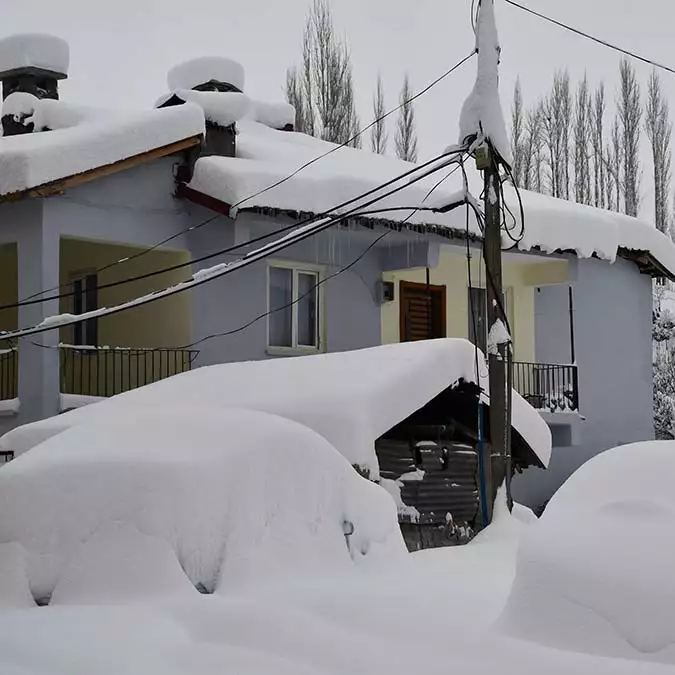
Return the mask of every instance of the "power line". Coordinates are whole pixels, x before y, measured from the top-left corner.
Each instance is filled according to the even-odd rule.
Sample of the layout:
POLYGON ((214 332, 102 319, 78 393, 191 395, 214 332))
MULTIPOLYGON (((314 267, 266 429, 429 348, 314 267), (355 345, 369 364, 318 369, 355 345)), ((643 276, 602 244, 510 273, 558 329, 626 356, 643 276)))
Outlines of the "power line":
MULTIPOLYGON (((284 233, 315 221, 329 216, 337 210, 342 209, 399 181, 422 169, 430 166, 444 158, 459 154, 465 148, 449 149, 444 153, 422 164, 416 165, 406 172, 380 185, 335 206, 328 210, 310 217, 298 223, 294 223, 245 242, 221 249, 197 258, 142 274, 97 286, 97 291, 112 288, 157 276, 181 269, 234 252, 251 245, 271 238, 276 235, 284 233)), ((39 293, 25 300, 15 303, 0 306, 0 311, 49 302, 75 296, 75 291, 69 291, 44 298, 34 299, 39 293)), ((385 210, 390 212, 401 210, 408 210, 415 207, 396 207, 385 210)), ((204 222, 208 222, 222 216, 219 214, 204 222)), ((106 270, 109 266, 98 271, 106 270)), ((375 211, 381 213, 382 209, 375 211)), ((194 228, 201 226, 197 224, 194 228)))
POLYGON ((505 0, 505 2, 521 10, 575 34, 595 42, 618 52, 659 69, 675 74, 675 69, 623 48, 555 19, 519 3, 514 0, 505 0))
MULTIPOLYGON (((328 276, 321 279, 307 291, 294 300, 279 307, 260 314, 253 319, 234 329, 209 335, 179 348, 185 350, 191 349, 212 339, 229 336, 242 332, 258 322, 276 313, 292 307, 311 294, 320 287, 354 267, 359 262, 381 241, 387 236, 391 234, 391 230, 387 230, 372 242, 352 261, 328 276)), ((438 187, 460 168, 459 164, 437 182, 428 192, 424 198, 422 204, 429 198, 438 187)), ((417 212, 424 210, 434 210, 419 206, 410 209, 411 213, 402 221, 402 225, 409 221, 417 212)), ((363 215, 377 212, 377 210, 366 212, 361 211, 358 215, 363 215)), ((409 210, 404 207, 396 207, 396 210, 409 210)), ((467 204, 467 209, 471 208, 467 204)))
POLYGON ((347 147, 364 133, 391 115, 397 112, 426 93, 431 89, 458 69, 473 57, 478 51, 474 50, 451 68, 434 80, 419 92, 408 99, 402 102, 395 108, 387 112, 378 118, 374 120, 367 126, 360 130, 353 136, 346 141, 332 148, 328 151, 305 163, 291 174, 267 187, 239 201, 231 207, 233 210, 245 202, 255 198, 281 185, 294 177, 299 173, 310 166, 340 149, 347 147))
MULTIPOLYGON (((317 234, 340 222, 351 218, 358 217, 360 209, 366 208, 388 197, 425 178, 428 174, 411 180, 403 186, 398 187, 363 204, 342 215, 329 217, 314 223, 297 228, 296 231, 245 255, 244 257, 232 263, 218 265, 210 270, 203 270, 193 276, 191 280, 157 291, 110 308, 106 308, 77 315, 62 315, 48 319, 34 326, 0 334, 0 339, 10 340, 59 329, 71 325, 81 323, 90 319, 111 315, 132 309, 186 291, 224 276, 263 259, 317 234)), ((436 171, 448 167, 447 161, 438 165, 436 171)), ((457 205, 465 202, 461 201, 457 205)))
MULTIPOLYGON (((370 129, 380 122, 398 111, 406 105, 421 97, 462 66, 475 55, 476 50, 474 50, 451 68, 431 82, 419 92, 372 122, 342 144, 334 146, 328 151, 312 159, 299 167, 290 174, 253 194, 241 199, 230 207, 230 212, 243 204, 287 182, 309 167, 340 149, 348 146, 370 129)), ((89 273, 90 274, 97 274, 145 255, 176 239, 180 236, 205 226, 222 217, 222 214, 218 214, 197 224, 180 231, 153 245, 134 254, 112 262, 89 273)), ((17 307, 42 295, 71 286, 78 280, 74 280, 64 284, 42 290, 23 299, 20 303, 0 308, 1 309, 17 307)), ((71 297, 74 293, 60 295, 45 299, 45 301, 67 297, 71 297)))

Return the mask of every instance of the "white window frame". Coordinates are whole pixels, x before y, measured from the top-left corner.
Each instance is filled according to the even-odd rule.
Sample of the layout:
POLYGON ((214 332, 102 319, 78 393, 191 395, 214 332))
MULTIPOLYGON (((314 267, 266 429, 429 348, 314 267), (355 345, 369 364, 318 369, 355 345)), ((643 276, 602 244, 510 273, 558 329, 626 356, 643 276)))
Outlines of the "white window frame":
POLYGON ((266 281, 267 309, 268 313, 272 309, 270 305, 270 269, 278 268, 291 270, 293 274, 292 281, 292 293, 291 346, 278 346, 270 344, 270 322, 273 316, 269 313, 266 321, 267 339, 267 353, 272 354, 313 354, 323 351, 325 342, 324 337, 324 306, 323 285, 318 286, 317 293, 316 346, 298 344, 298 278, 301 273, 316 275, 316 280, 319 284, 324 277, 324 267, 307 263, 295 263, 286 261, 272 260, 267 265, 266 281))

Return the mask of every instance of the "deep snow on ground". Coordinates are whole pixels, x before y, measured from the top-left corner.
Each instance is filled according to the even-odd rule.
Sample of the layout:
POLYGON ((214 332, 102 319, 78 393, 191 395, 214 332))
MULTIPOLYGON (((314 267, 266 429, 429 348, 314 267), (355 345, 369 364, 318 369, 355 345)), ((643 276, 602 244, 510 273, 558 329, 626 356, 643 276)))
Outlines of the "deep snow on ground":
POLYGON ((510 515, 500 494, 493 524, 466 546, 405 554, 395 520, 394 502, 384 490, 360 477, 323 437, 295 422, 258 411, 232 410, 219 413, 167 409, 148 411, 139 422, 114 418, 83 423, 44 442, 0 470, 0 673, 4 675, 261 675, 444 674, 489 675, 655 675, 672 672, 672 553, 673 503, 669 478, 675 469, 675 443, 630 445, 592 460, 567 482, 540 521, 521 506, 510 515), (51 593, 50 606, 35 606, 28 582, 36 598, 51 593))
POLYGON ((675 665, 675 497, 672 485, 675 474, 675 442, 649 442, 623 446, 595 457, 570 477, 549 503, 538 526, 529 530, 520 545, 515 584, 500 626, 504 633, 554 647, 609 656, 659 661, 675 665))

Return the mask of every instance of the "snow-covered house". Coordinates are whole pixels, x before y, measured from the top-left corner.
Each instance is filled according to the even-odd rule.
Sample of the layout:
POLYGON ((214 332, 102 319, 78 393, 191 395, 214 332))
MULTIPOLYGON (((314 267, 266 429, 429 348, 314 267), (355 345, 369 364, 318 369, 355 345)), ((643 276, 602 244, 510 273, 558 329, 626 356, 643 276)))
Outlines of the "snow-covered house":
MULTIPOLYGON (((78 313, 110 307, 233 260, 261 245, 260 238, 287 231, 306 217, 324 213, 415 168, 403 161, 330 144, 292 131, 294 112, 285 104, 269 104, 246 97, 243 67, 227 59, 202 57, 169 72, 169 90, 151 110, 131 112, 89 109, 58 100, 58 82, 68 74, 68 47, 60 39, 35 34, 0 41, 3 136, 0 145, 0 330, 31 326, 61 313, 78 313)), ((485 321, 469 331, 469 299, 480 319, 483 310, 479 223, 462 208, 446 213, 426 209, 458 200, 457 192, 433 174, 285 251, 193 289, 143 306, 21 340, 0 354, 0 396, 4 399, 2 429, 53 415, 95 397, 114 394, 201 365, 348 350, 403 340, 449 335, 484 341, 485 321), (471 258, 471 291, 467 271, 467 249, 471 258)), ((506 255, 506 300, 515 345, 516 387, 550 423, 555 444, 551 475, 524 476, 521 497, 536 506, 579 462, 615 444, 651 438, 651 278, 675 274, 675 250, 655 229, 632 219, 535 195, 522 195, 525 217, 523 237, 506 255)), ((515 194, 507 196, 518 228, 520 215, 515 194)))

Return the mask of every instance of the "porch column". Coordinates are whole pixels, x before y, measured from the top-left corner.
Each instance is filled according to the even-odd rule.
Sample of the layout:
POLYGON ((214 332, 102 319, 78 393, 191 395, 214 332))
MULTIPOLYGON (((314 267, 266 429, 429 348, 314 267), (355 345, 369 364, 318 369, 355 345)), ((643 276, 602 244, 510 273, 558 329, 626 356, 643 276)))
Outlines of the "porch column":
MULTIPOLYGON (((21 339, 19 345, 19 397, 21 405, 20 422, 25 423, 53 416, 59 413, 60 373, 58 344, 60 331, 55 330, 21 339)), ((17 234, 18 278, 18 295, 20 300, 46 289, 52 289, 59 286, 60 237, 57 230, 49 228, 44 224, 43 211, 40 207, 35 215, 17 234)), ((19 307, 18 324, 20 328, 31 326, 41 322, 46 317, 59 314, 59 300, 19 307)), ((59 291, 53 290, 45 296, 57 295, 59 291)))

